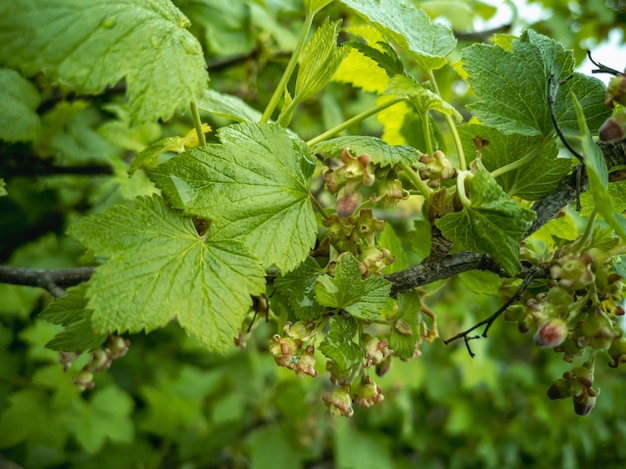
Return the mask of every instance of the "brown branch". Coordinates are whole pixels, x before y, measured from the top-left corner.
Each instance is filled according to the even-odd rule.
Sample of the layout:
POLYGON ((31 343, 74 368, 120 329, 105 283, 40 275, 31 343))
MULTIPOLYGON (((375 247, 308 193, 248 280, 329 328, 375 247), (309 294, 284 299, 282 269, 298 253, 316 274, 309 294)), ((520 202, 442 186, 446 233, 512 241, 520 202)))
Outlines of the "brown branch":
POLYGON ((95 267, 83 267, 51 270, 47 269, 38 269, 0 265, 0 283, 44 288, 56 297, 65 296, 65 288, 83 283, 89 279, 94 271, 95 267))

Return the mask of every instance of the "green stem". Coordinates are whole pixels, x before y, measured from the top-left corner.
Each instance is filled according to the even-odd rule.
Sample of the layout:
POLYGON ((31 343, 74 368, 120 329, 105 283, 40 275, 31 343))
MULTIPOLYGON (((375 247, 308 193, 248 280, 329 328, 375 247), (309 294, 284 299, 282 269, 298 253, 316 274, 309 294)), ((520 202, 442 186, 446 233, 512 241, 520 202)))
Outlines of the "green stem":
POLYGON ((403 170, 406 174, 409 179, 425 198, 427 203, 430 200, 432 189, 420 178, 419 174, 415 171, 408 165, 404 162, 401 162, 400 165, 403 170))
POLYGON ((464 170, 466 171, 460 171, 457 176, 457 194, 462 204, 465 208, 469 208, 471 205, 471 200, 467 196, 465 192, 465 183, 466 179, 471 180, 473 176, 470 171, 464 170))
POLYGON ((434 151, 431 138, 429 121, 428 117, 429 115, 427 111, 420 112, 422 123, 422 129, 424 136, 425 141, 426 151, 428 155, 433 155, 434 151))
POLYGON ((521 158, 508 164, 496 169, 490 173, 494 178, 496 178, 510 171, 520 168, 530 160, 536 156, 540 147, 541 146, 537 145, 532 148, 528 153, 521 158))
POLYGON ((312 193, 309 193, 310 197, 311 200, 314 207, 320 214, 324 219, 328 219, 330 217, 329 216, 326 210, 312 193))
POLYGON ((307 145, 312 146, 329 138, 359 122, 381 111, 407 99, 406 97, 398 97, 379 105, 369 110, 359 114, 349 119, 335 127, 328 130, 307 142, 307 145))
POLYGON ((296 107, 300 104, 300 100, 293 99, 290 104, 281 111, 276 121, 280 125, 284 127, 288 126, 291 119, 292 114, 296 107))
POLYGON ((261 122, 267 123, 272 115, 285 91, 288 82, 296 66, 312 25, 314 14, 305 16, 304 26, 303 27, 292 55, 282 76, 261 118, 261 122))
POLYGON ((591 235, 593 225, 598 213, 597 208, 594 208, 590 215, 586 225, 585 230, 578 241, 572 246, 572 252, 579 253, 582 249, 591 235))
POLYGON ((197 105, 195 98, 191 101, 190 106, 191 114, 194 125, 197 135, 200 147, 207 145, 205 136, 202 128, 202 124, 197 105))
MULTIPOLYGON (((455 145, 457 149, 458 156, 460 169, 463 171, 467 169, 467 167, 463 148, 457 128, 452 116, 448 114, 444 114, 444 116, 452 134, 455 145)), ((432 70, 428 70, 429 80, 433 87, 434 92, 439 96, 441 96, 432 70)))

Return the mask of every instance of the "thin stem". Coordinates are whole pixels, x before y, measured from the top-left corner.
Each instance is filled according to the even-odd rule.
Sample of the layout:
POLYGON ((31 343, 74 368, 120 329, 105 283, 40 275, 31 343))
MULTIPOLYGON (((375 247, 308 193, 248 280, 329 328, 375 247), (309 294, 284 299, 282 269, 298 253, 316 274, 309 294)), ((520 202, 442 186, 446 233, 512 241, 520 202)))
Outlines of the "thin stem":
POLYGON ((300 100, 293 99, 280 113, 276 121, 280 126, 286 127, 289 125, 293 112, 298 105, 300 104, 300 100))
POLYGON ((409 179, 413 184, 420 192, 427 202, 431 199, 432 189, 422 180, 417 172, 412 169, 409 165, 404 162, 401 162, 400 165, 402 169, 406 174, 409 179))
MULTIPOLYGON (((467 169, 466 161, 463 148, 459 134, 455 123, 451 115, 447 114, 443 114, 449 127, 454 140, 457 151, 459 162, 460 169, 463 171, 467 169)), ((429 70, 428 73, 430 82, 433 87, 434 92, 439 96, 441 96, 432 70, 429 70)))
POLYGON ((328 219, 330 217, 329 216, 325 208, 317 199, 312 193, 309 193, 311 201, 314 207, 320 214, 324 219, 328 219))
POLYGON ((528 153, 521 158, 508 164, 501 167, 491 172, 491 175, 496 178, 510 171, 517 169, 521 167, 534 157, 538 152, 539 146, 534 146, 528 153))
POLYGON ((430 132, 430 128, 428 116, 429 116, 427 111, 422 111, 420 115, 422 122, 422 131, 424 135, 425 144, 426 148, 427 155, 433 155, 434 151, 431 137, 430 132))
POLYGON ((287 84, 296 66, 312 25, 314 14, 310 15, 306 14, 304 24, 296 45, 285 70, 261 118, 261 122, 265 123, 269 121, 281 98, 284 94, 287 84))
POLYGON ((335 127, 328 130, 307 142, 307 145, 312 146, 329 138, 359 122, 400 102, 407 100, 409 98, 403 97, 397 97, 379 105, 367 111, 361 113, 349 119, 335 127))
POLYGON ((200 116, 195 98, 191 101, 190 106, 191 114, 194 125, 200 146, 206 146, 206 141, 204 133, 202 128, 202 124, 200 116))
POLYGON ((598 214, 597 207, 594 207, 587 221, 587 224, 583 233, 581 236, 572 247, 572 251, 575 253, 579 253, 582 249, 591 235, 593 225, 596 218, 598 214))
POLYGON ((462 204, 465 208, 469 208, 471 205, 471 200, 467 196, 465 192, 465 180, 467 179, 471 180, 473 176, 470 171, 460 171, 457 176, 457 182, 456 180, 457 188, 457 194, 462 204))

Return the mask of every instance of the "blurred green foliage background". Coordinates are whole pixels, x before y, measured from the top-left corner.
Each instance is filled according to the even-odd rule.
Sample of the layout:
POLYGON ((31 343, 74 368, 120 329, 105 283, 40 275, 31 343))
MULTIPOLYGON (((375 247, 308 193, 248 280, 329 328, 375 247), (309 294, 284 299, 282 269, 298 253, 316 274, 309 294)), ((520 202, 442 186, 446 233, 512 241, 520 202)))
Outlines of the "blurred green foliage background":
MULTIPOLYGON (((0 285, 0 467, 9 467, 10 461, 26 468, 301 468, 359 468, 586 467, 621 468, 626 464, 626 372, 600 367, 595 378, 602 391, 595 410, 584 419, 575 415, 569 401, 549 401, 546 388, 567 369, 558 354, 537 348, 529 335, 520 334, 515 326, 499 320, 487 339, 471 342, 477 356, 472 360, 461 342, 446 347, 440 340, 422 346, 422 357, 395 365, 379 382, 386 400, 369 409, 359 408, 352 419, 332 418, 319 397, 330 385, 323 376, 298 378, 289 370, 277 368, 266 347, 276 326, 271 322, 258 325, 244 350, 234 348, 225 356, 207 353, 174 325, 147 335, 134 335, 129 353, 95 378, 95 389, 80 393, 57 362, 57 353, 43 347, 59 328, 36 317, 51 300, 51 296, 35 288, 0 285)), ((114 89, 94 99, 49 95, 49 107, 40 107, 47 135, 32 144, 1 144, 0 174, 7 182, 8 196, 0 198, 0 263, 39 268, 68 268, 85 261, 81 248, 63 233, 74 219, 153 190, 140 172, 130 179, 126 173, 129 156, 162 136, 184 134, 191 124, 183 115, 166 123, 129 128, 127 109, 114 89), (91 168, 77 175, 76 166, 91 168)), ((214 89, 238 95, 258 109, 264 108, 285 65, 303 17, 298 0, 176 0, 203 44, 214 89)), ((530 25, 521 12, 500 32, 514 32, 527 25, 575 50, 577 60, 614 30, 626 29, 626 5, 618 0, 568 1, 542 0, 548 18, 530 25)), ((437 315, 440 335, 446 338, 484 318, 500 306, 498 297, 473 293, 457 277, 433 288, 430 305, 437 315)), ((293 127, 305 140, 372 105, 374 97, 336 83, 297 111, 293 127)), ((444 18, 459 33, 477 33, 475 25, 495 15, 495 9, 478 0, 414 2, 434 16, 444 18)), ((445 99, 460 106, 467 97, 457 87, 460 78, 448 67, 437 75, 445 99)), ((382 126, 372 117, 351 133, 378 134, 382 126)), ((335 2, 321 16, 352 20, 340 3, 335 2)), ((625 65, 623 58, 616 57, 615 69, 625 65)), ((500 8, 512 8, 510 2, 501 2, 500 8)), ((227 123, 213 120, 214 127, 227 123)))

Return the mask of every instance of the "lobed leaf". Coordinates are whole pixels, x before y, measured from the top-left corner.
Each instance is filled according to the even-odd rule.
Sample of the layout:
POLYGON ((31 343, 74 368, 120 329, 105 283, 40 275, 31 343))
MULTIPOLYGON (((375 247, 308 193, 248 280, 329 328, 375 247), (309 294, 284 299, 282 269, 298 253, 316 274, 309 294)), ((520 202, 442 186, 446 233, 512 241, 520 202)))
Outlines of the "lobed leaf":
POLYGON ((456 41, 451 30, 446 26, 432 22, 425 11, 419 10, 413 5, 403 0, 341 0, 344 4, 374 24, 390 39, 403 49, 425 70, 435 70, 444 66, 447 62, 446 57, 456 48, 456 41))
POLYGON ((211 89, 205 89, 197 102, 198 109, 205 112, 232 120, 236 122, 255 121, 260 121, 262 114, 258 111, 250 106, 241 99, 235 96, 221 93, 211 89))
POLYGON ((102 213, 82 219, 69 230, 72 235, 97 255, 109 259, 94 274, 89 282, 87 308, 93 311, 92 323, 96 331, 101 333, 150 331, 164 326, 174 319, 190 334, 211 350, 224 351, 232 340, 251 304, 250 295, 258 295, 265 289, 264 271, 258 261, 241 242, 225 237, 211 229, 203 235, 198 234, 193 222, 167 206, 161 198, 139 198, 135 209, 117 206, 102 213))
POLYGON ((329 330, 324 339, 320 344, 319 349, 325 356, 335 361, 335 362, 342 371, 347 371, 352 369, 358 365, 363 359, 363 349, 352 340, 357 331, 357 324, 354 319, 341 316, 332 316, 329 321, 329 330))
POLYGON ((314 287, 317 279, 323 272, 313 257, 307 257, 299 267, 283 276, 279 277, 274 283, 275 288, 288 299, 289 304, 293 310, 293 314, 300 320, 310 320, 317 319, 324 308, 315 301, 315 296, 314 287))
POLYGON ((212 229, 220 232, 223 237, 242 241, 262 262, 265 267, 275 266, 284 271, 292 270, 304 260, 314 245, 317 228, 309 193, 310 179, 314 168, 307 145, 277 124, 242 123, 222 128, 217 133, 222 144, 212 144, 192 149, 149 171, 150 176, 175 208, 182 209, 189 215, 196 215, 213 220, 212 229))
POLYGON ((510 275, 514 275, 522 269, 519 259, 519 243, 535 216, 534 212, 521 206, 505 193, 488 171, 479 162, 479 169, 470 182, 471 206, 463 208, 460 212, 450 212, 434 222, 445 237, 453 241, 455 250, 469 250, 475 252, 490 254, 506 271, 510 275))
POLYGON ((66 296, 60 298, 48 306, 39 316, 53 323, 65 326, 64 330, 56 334, 54 338, 45 345, 55 351, 78 352, 88 351, 100 347, 107 338, 106 334, 100 334, 95 332, 92 326, 92 318, 93 312, 87 308, 87 300, 86 296, 87 284, 82 284, 76 287, 68 288, 66 296))
POLYGON ((324 306, 341 309, 357 319, 370 320, 378 319, 389 295, 391 287, 391 283, 381 278, 373 277, 362 279, 358 261, 353 255, 349 254, 341 258, 336 264, 334 276, 324 275, 318 277, 314 289, 317 302, 324 306))
POLYGON ((98 93, 124 79, 127 85, 132 121, 136 123, 170 118, 178 108, 187 105, 206 88, 208 81, 202 48, 194 36, 186 30, 190 21, 168 0, 94 0, 87 2, 80 0, 17 0, 0 4, 0 60, 19 70, 27 77, 42 73, 70 88, 82 93, 98 93))

